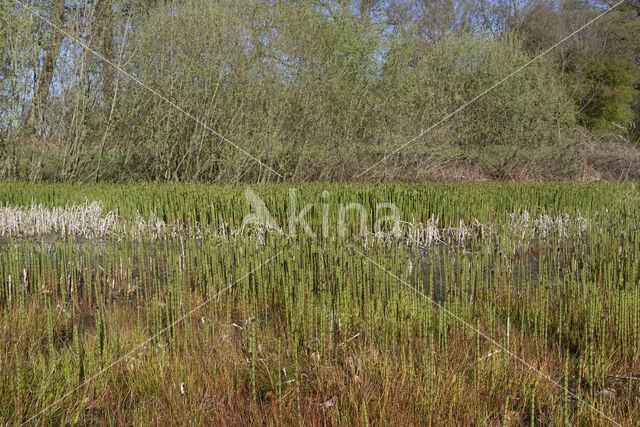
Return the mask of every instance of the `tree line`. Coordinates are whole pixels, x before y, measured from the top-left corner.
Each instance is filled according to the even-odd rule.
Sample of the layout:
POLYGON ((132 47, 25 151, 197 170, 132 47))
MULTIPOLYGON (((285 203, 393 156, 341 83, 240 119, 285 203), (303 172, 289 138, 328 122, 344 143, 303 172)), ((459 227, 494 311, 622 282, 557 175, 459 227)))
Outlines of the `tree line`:
POLYGON ((615 4, 609 1, 579 0, 245 0, 240 2, 225 0, 0 0, 0 177, 37 181, 183 181, 208 182, 336 180, 576 178, 589 173, 614 179, 639 177, 640 69, 640 1, 625 1, 550 51, 546 51, 615 4), (518 69, 495 89, 483 93, 518 69))

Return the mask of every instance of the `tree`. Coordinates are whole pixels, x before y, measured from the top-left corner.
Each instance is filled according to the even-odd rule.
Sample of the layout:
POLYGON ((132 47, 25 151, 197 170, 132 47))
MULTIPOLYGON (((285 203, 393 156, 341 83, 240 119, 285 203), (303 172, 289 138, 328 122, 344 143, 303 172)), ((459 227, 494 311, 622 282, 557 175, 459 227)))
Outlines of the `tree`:
POLYGON ((614 57, 600 59, 590 58, 584 66, 585 77, 576 95, 577 99, 584 100, 580 112, 580 118, 590 129, 609 131, 622 134, 626 134, 631 128, 634 122, 634 104, 638 93, 636 86, 640 78, 637 66, 627 60, 614 57))
POLYGON ((115 64, 115 56, 113 48, 114 28, 114 19, 113 0, 98 0, 96 11, 95 23, 97 39, 98 50, 102 57, 100 60, 101 66, 103 101, 106 111, 108 112, 113 101, 114 93, 114 82, 115 70, 111 64, 115 64))
MULTIPOLYGON (((554 59, 574 100, 583 124, 593 130, 614 132, 624 134, 633 126, 636 106, 638 100, 636 87, 640 82, 640 9, 636 3, 624 3, 609 12, 600 19, 557 47, 549 56, 554 59)), ((520 29, 519 33, 528 51, 534 54, 544 51, 615 4, 611 1, 607 4, 584 0, 566 0, 559 2, 538 2, 531 11, 530 17, 520 29)))
POLYGON ((31 107, 28 111, 25 118, 25 129, 28 135, 34 133, 42 123, 48 97, 55 70, 57 60, 60 55, 62 45, 63 37, 62 33, 58 30, 63 28, 65 24, 65 4, 64 0, 53 0, 52 9, 50 15, 51 22, 57 29, 45 24, 48 28, 48 33, 38 35, 43 36, 44 40, 41 39, 38 46, 44 50, 44 57, 40 68, 37 73, 37 82, 34 96, 31 107))

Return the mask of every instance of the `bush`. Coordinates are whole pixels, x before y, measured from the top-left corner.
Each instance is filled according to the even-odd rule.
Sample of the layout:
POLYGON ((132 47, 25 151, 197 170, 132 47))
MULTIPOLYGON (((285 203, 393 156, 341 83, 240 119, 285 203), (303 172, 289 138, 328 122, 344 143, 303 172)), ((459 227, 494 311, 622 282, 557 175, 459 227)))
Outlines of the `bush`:
POLYGON ((626 134, 634 122, 635 114, 633 108, 634 97, 638 95, 638 90, 634 87, 640 80, 637 67, 628 61, 615 58, 596 59, 591 57, 587 62, 584 68, 585 77, 580 86, 577 96, 582 107, 580 117, 587 127, 594 130, 614 132, 618 134, 626 134))

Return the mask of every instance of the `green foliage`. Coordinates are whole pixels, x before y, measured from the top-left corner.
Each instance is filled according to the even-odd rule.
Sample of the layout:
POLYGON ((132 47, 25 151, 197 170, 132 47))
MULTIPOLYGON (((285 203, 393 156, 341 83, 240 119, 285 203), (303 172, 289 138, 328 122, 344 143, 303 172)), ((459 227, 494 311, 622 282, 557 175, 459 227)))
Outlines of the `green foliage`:
MULTIPOLYGON (((575 102, 580 124, 592 130, 627 134, 640 118, 636 113, 638 103, 637 86, 640 82, 640 18, 637 3, 623 1, 603 17, 559 45, 547 55, 555 64, 575 102)), ((544 51, 567 36, 572 31, 589 22, 603 12, 604 5, 588 1, 560 1, 558 6, 553 2, 535 2, 527 19, 518 29, 527 51, 537 54, 544 51)), ((604 2, 610 8, 615 2, 604 2)))
MULTIPOLYGON (((341 4, 332 3, 323 8, 312 2, 241 2, 188 0, 180 3, 157 3, 126 9, 131 15, 130 25, 115 26, 114 59, 159 96, 121 73, 115 81, 113 110, 102 97, 100 85, 85 76, 85 68, 99 73, 101 62, 82 49, 72 50, 77 59, 66 65, 69 74, 59 74, 43 119, 44 138, 49 144, 18 144, 4 176, 52 180, 266 181, 278 179, 255 161, 260 160, 291 180, 346 180, 354 176, 525 64, 530 59, 514 36, 495 37, 483 32, 453 32, 436 44, 428 43, 414 25, 390 33, 384 23, 356 16, 341 4), (222 138, 220 134, 250 153, 251 158, 222 138)), ((463 157, 486 146, 551 146, 564 139, 574 123, 573 111, 558 78, 548 64, 540 60, 505 81, 500 90, 487 92, 470 106, 389 160, 395 164, 392 176, 419 175, 439 158, 463 157)))
MULTIPOLYGON (((321 208, 329 204, 329 224, 335 224, 338 206, 359 202, 374 216, 376 203, 395 203, 402 217, 401 234, 369 233, 363 239, 354 217, 345 235, 286 235, 257 228, 237 229, 249 208, 238 186, 194 185, 29 184, 0 182, 0 232, 0 424, 163 424, 265 424, 291 425, 346 424, 423 425, 534 424, 599 425, 608 419, 630 426, 639 418, 637 373, 640 359, 640 234, 635 226, 640 219, 638 183, 552 184, 529 183, 403 184, 300 185, 298 202, 315 204, 308 216, 312 228, 322 227, 321 208), (142 235, 83 233, 83 223, 105 224, 117 218, 142 235), (61 206, 79 222, 53 234, 38 227, 47 222, 64 223, 67 219, 52 207, 61 206), (14 223, 7 204, 41 219, 28 237, 29 221, 14 223), (78 205, 86 197, 101 201, 108 211, 85 215, 78 205), (27 204, 43 203, 42 209, 27 204)), ((287 217, 288 185, 270 184, 253 187, 280 223, 287 217)))
POLYGON ((585 76, 576 95, 582 107, 580 117, 590 129, 602 130, 625 134, 634 122, 633 102, 639 93, 636 87, 640 82, 640 70, 637 65, 625 60, 614 58, 596 59, 590 58, 582 69, 585 76))
POLYGON ((76 181, 126 181, 259 182, 270 181, 351 180, 387 155, 399 151, 366 175, 371 179, 444 178, 451 166, 486 170, 490 176, 506 175, 495 171, 515 152, 514 165, 545 155, 553 148, 560 157, 572 146, 571 160, 577 158, 575 130, 581 124, 593 129, 630 128, 633 122, 636 47, 633 30, 640 25, 634 11, 624 6, 610 13, 612 23, 590 26, 584 42, 570 40, 528 65, 534 57, 564 36, 570 28, 594 17, 598 10, 587 2, 562 2, 561 8, 539 3, 522 6, 501 1, 486 9, 466 0, 423 6, 411 3, 406 11, 383 2, 252 0, 242 2, 191 0, 176 2, 99 0, 74 7, 64 2, 41 2, 32 7, 48 17, 56 4, 72 36, 107 58, 99 58, 66 36, 59 40, 50 26, 20 7, 0 9, 3 26, 0 99, 0 120, 7 131, 7 155, 0 160, 0 176, 31 180, 76 181), (278 172, 279 176, 260 165, 260 161, 278 172), (115 73, 108 60, 124 71, 115 73), (522 20, 524 8, 532 19, 522 20), (428 129, 420 138, 397 150, 428 129))
MULTIPOLYGON (((9 87, 10 68, 11 62, 9 59, 9 45, 8 41, 9 17, 8 13, 7 2, 3 1, 0 4, 0 106, 6 105, 7 99, 7 91, 9 87)), ((7 113, 0 113, 0 138, 3 133, 6 118, 1 117, 7 113)), ((1 146, 3 141, 0 139, 0 144, 1 146)), ((2 151, 2 147, 0 147, 0 154, 2 151)))
POLYGON ((419 103, 413 107, 423 106, 422 117, 428 117, 424 124, 433 123, 447 114, 453 112, 465 103, 479 97, 474 103, 443 125, 449 132, 445 134, 448 139, 464 146, 479 147, 490 145, 521 146, 554 144, 563 132, 574 124, 574 118, 569 99, 562 84, 548 63, 539 61, 510 76, 529 61, 518 40, 507 35, 497 39, 488 36, 464 33, 448 38, 434 47, 424 45, 420 47, 421 57, 408 80, 419 103), (483 92, 509 76, 498 90, 483 92))

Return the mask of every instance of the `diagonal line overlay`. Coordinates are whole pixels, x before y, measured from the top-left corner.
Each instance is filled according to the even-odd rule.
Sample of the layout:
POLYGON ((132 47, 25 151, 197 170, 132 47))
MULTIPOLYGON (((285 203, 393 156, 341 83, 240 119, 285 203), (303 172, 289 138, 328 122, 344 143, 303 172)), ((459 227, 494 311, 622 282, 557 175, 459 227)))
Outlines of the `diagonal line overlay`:
POLYGON ((509 350, 459 316, 449 310, 426 294, 405 281, 368 256, 356 249, 357 253, 394 278, 417 294, 427 299, 427 300, 465 326, 471 329, 500 349, 504 353, 514 358, 523 364, 528 368, 542 377, 557 387, 571 395, 571 396, 584 404, 617 427, 622 425, 591 404, 583 400, 579 396, 567 389, 548 375, 538 369, 519 356, 509 350))
POLYGON ((227 291, 231 289, 234 285, 276 258, 282 252, 282 248, 274 255, 235 281, 228 286, 195 307, 158 332, 147 339, 118 359, 112 362, 104 368, 44 408, 20 425, 24 425, 32 421, 41 414, 66 398, 77 390, 83 387, 113 367, 132 355, 145 346, 150 342, 206 305, 227 291))
POLYGON ((389 154, 385 156, 356 176, 355 178, 359 178, 378 165, 390 157, 394 155, 429 132, 433 129, 457 114, 512 77, 553 50, 561 44, 568 40, 587 27, 617 7, 622 4, 626 0, 621 0, 567 36, 514 71, 485 90, 450 113, 445 116, 437 122, 389 154))
POLYGON ((229 144, 279 177, 283 179, 283 176, 267 165, 250 153, 215 130, 192 114, 186 111, 173 101, 152 88, 142 81, 116 64, 109 60, 85 43, 73 35, 56 25, 47 18, 34 9, 19 0, 13 0, 19 5, 61 33, 86 50, 90 52, 95 56, 111 66, 150 92, 155 96, 162 100, 201 126, 220 138, 224 141, 229 144))

